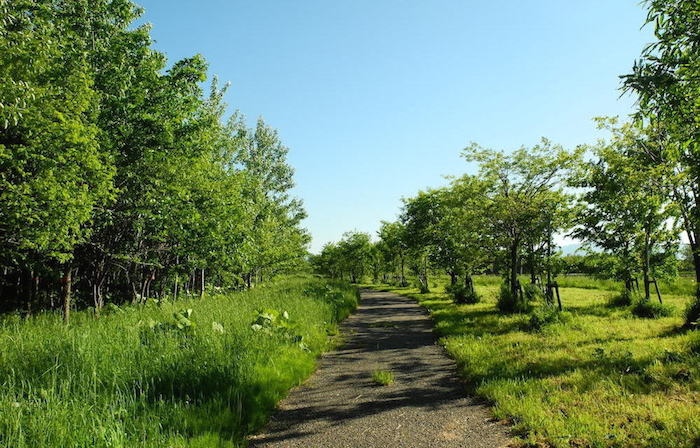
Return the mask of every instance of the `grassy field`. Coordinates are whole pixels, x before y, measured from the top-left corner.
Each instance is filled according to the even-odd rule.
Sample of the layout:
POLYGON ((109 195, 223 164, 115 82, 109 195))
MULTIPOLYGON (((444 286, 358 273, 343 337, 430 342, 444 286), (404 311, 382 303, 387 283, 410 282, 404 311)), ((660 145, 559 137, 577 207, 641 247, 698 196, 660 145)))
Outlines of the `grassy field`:
POLYGON ((357 295, 354 289, 310 278, 296 278, 258 287, 249 292, 206 297, 202 300, 155 303, 142 307, 113 308, 97 320, 85 312, 76 314, 74 322, 67 328, 56 315, 42 315, 26 320, 6 315, 0 323, 0 447, 221 447, 242 446, 245 435, 259 427, 279 399, 313 371, 317 355, 329 347, 330 336, 336 332, 338 322, 356 306, 357 295))
MULTIPOLYGON (((472 392, 489 401, 496 417, 509 421, 524 447, 700 447, 700 331, 682 332, 683 312, 691 296, 686 294, 664 296, 664 302, 672 307, 673 316, 656 319, 642 319, 633 316, 630 309, 608 306, 609 299, 619 293, 617 284, 580 277, 563 278, 559 280, 565 311, 548 322, 541 303, 531 315, 500 315, 495 307, 500 278, 480 277, 475 280, 477 292, 483 297, 476 305, 455 305, 443 294, 441 285, 433 285, 433 293, 419 295, 417 289, 383 288, 413 297, 430 310, 442 343, 457 363, 472 392)), ((692 286, 676 284, 673 291, 692 292, 692 286)))

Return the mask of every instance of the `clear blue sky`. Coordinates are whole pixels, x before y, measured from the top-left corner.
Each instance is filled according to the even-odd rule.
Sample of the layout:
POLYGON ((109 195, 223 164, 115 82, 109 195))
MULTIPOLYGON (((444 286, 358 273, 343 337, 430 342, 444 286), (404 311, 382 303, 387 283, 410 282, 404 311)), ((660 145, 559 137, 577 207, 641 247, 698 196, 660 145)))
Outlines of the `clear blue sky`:
POLYGON ((146 10, 143 20, 152 23, 155 48, 167 54, 171 62, 201 52, 210 63, 210 73, 232 84, 226 97, 231 109, 243 112, 252 125, 259 115, 278 131, 284 143, 290 148, 289 161, 296 169, 296 195, 303 199, 309 217, 304 223, 313 236, 312 251, 317 252, 325 242, 339 240, 343 232, 354 229, 375 234, 381 220, 395 220, 403 197, 411 197, 421 189, 445 185, 444 175, 458 175, 473 170, 459 156, 461 149, 474 140, 483 146, 506 150, 536 143, 542 135, 568 147, 595 141, 599 137, 591 117, 603 115, 628 115, 633 109, 633 98, 620 97, 618 76, 629 72, 644 45, 652 41, 651 28, 641 29, 646 12, 637 0, 356 0, 348 1, 312 0, 202 0, 198 1, 136 0, 146 10))

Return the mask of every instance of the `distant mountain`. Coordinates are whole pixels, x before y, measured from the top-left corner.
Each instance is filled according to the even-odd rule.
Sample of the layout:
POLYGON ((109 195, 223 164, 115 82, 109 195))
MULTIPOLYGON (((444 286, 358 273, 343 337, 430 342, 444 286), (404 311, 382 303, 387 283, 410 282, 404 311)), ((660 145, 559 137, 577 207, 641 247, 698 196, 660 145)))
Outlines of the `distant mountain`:
POLYGON ((582 244, 567 244, 560 246, 560 248, 561 252, 562 250, 563 255, 571 255, 575 253, 578 249, 582 248, 582 244))

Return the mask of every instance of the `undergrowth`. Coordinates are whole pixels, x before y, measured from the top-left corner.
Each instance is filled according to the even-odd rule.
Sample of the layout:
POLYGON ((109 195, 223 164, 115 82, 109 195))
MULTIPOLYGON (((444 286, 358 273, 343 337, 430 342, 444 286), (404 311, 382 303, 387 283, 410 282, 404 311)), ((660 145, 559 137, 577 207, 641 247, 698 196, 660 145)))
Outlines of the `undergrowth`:
POLYGON ((0 322, 0 379, 0 446, 16 448, 31 447, 213 447, 242 446, 246 435, 260 427, 278 400, 313 371, 316 357, 329 346, 329 334, 335 334, 337 325, 357 304, 357 292, 349 287, 311 278, 292 278, 258 287, 248 292, 216 295, 199 300, 151 302, 142 307, 113 307, 96 320, 87 313, 76 313, 74 321, 68 328, 57 315, 45 314, 23 320, 16 316, 6 316, 0 322))

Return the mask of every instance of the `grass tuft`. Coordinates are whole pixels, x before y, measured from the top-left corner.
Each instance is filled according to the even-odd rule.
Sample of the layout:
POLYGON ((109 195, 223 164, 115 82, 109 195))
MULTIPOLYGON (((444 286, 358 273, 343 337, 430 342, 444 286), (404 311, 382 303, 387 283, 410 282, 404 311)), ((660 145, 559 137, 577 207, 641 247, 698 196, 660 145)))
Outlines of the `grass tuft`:
POLYGON ((640 300, 633 305, 631 309, 632 314, 638 317, 645 318, 656 319, 662 317, 668 317, 674 314, 673 308, 667 305, 649 300, 640 300))
POLYGON ((372 373, 372 379, 376 384, 384 386, 388 386, 394 383, 395 379, 394 373, 390 371, 384 370, 377 370, 372 373))

